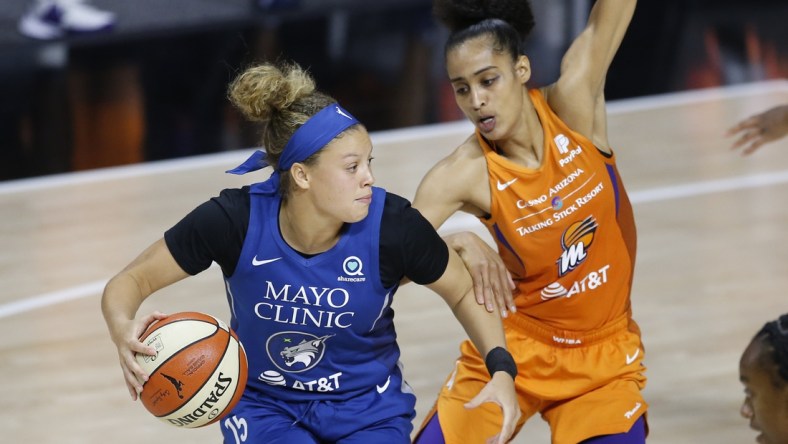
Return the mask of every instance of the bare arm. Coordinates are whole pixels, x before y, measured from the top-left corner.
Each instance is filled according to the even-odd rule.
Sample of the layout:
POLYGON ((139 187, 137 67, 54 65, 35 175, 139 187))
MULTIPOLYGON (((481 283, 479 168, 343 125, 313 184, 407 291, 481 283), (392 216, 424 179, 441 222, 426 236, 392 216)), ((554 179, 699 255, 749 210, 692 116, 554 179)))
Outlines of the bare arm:
POLYGON ((562 59, 560 78, 556 84, 547 88, 548 99, 551 106, 566 123, 590 139, 601 148, 607 148, 605 121, 604 92, 605 80, 612 61, 622 42, 635 10, 636 0, 598 0, 592 8, 586 27, 573 42, 562 59))
POLYGON ((430 169, 418 186, 412 205, 437 229, 454 213, 461 210, 477 216, 481 216, 489 212, 490 191, 487 184, 486 163, 481 151, 475 141, 474 134, 453 152, 430 169))
POLYGON ((439 280, 427 286, 440 295, 451 309, 482 356, 486 356, 489 351, 498 346, 505 348, 505 340, 503 327, 500 318, 497 313, 491 313, 480 308, 473 297, 473 284, 471 278, 460 257, 450 248, 449 253, 449 262, 446 270, 439 280))
MULTIPOLYGON (((497 313, 483 310, 474 300, 472 280, 458 255, 450 247, 449 252, 449 262, 446 270, 439 280, 427 286, 439 294, 447 303, 477 349, 483 358, 496 347, 506 348, 506 344, 502 322, 497 313)), ((506 443, 513 434, 517 421, 521 415, 512 377, 504 371, 496 371, 482 391, 465 406, 471 409, 485 402, 494 402, 502 408, 504 417, 502 429, 495 441, 501 444, 506 443)))
POLYGON ((102 312, 108 327, 111 338, 118 349, 120 363, 132 399, 136 399, 137 395, 142 389, 142 384, 148 377, 139 366, 134 357, 135 353, 155 355, 155 350, 142 344, 138 339, 153 321, 167 317, 157 312, 135 321, 136 313, 144 300, 151 294, 188 276, 180 267, 170 253, 163 239, 160 239, 145 250, 123 270, 110 280, 105 287, 101 302, 102 312))
MULTIPOLYGON (((413 204, 437 230, 453 213, 461 210, 479 217, 489 213, 491 200, 485 160, 473 134, 456 150, 433 167, 422 180, 417 190, 413 204)), ((499 310, 505 317, 508 310, 514 313, 515 309, 512 292, 514 284, 508 271, 499 256, 497 251, 475 234, 470 232, 462 232, 443 236, 446 243, 461 256, 472 276, 474 285, 474 293, 478 304, 485 304, 489 312, 499 310)))

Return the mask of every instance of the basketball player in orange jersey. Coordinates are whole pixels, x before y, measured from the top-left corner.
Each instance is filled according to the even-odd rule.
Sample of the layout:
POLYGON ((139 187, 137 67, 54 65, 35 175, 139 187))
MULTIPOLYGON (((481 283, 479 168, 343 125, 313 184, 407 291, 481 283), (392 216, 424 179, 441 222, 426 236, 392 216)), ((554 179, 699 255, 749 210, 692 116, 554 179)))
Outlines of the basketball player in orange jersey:
MULTIPOLYGON (((635 0, 597 0, 593 6, 586 26, 564 54, 558 81, 538 90, 525 86, 531 75, 531 61, 522 53, 522 43, 533 25, 533 17, 527 1, 435 0, 434 12, 452 31, 445 48, 445 62, 458 107, 475 126, 475 133, 429 171, 418 188, 413 205, 437 228, 456 211, 463 210, 477 216, 497 242, 497 254, 479 238, 467 233, 447 238, 450 246, 459 252, 480 283, 488 306, 509 307, 505 323, 508 346, 520 370, 515 381, 522 413, 518 429, 537 412, 550 424, 553 444, 645 442, 647 405, 641 394, 646 382, 642 361, 644 356, 639 329, 631 315, 630 295, 636 251, 636 235, 632 209, 616 166, 616 159, 607 137, 604 89, 607 70, 623 38, 635 8, 635 0), (484 265, 503 261, 505 272, 484 265), (507 283, 515 288, 513 297, 506 289, 507 283)), ((432 412, 426 417, 416 443, 482 443, 501 427, 494 408, 467 410, 463 406, 487 381, 483 359, 471 343, 464 341, 455 368, 443 386, 432 412)))

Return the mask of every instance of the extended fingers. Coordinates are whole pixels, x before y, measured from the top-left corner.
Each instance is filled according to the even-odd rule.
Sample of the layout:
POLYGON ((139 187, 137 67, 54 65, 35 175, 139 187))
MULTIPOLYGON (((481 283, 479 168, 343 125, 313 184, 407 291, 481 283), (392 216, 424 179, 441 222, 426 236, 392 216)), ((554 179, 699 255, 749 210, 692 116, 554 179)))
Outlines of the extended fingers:
POLYGON ((502 317, 507 317, 509 309, 514 312, 514 305, 512 291, 514 284, 507 269, 499 258, 496 257, 492 260, 484 262, 484 270, 479 273, 484 278, 483 293, 484 301, 489 312, 493 312, 496 308, 502 317))
POLYGON ((492 284, 492 289, 494 293, 496 304, 502 317, 507 317, 509 312, 516 312, 514 301, 513 291, 515 287, 514 283, 509 272, 502 263, 497 263, 496 261, 495 269, 492 274, 494 278, 492 284))
POLYGON ((471 273, 474 287, 474 293, 477 303, 481 305, 485 305, 486 310, 492 313, 495 309, 495 302, 492 294, 490 274, 486 263, 481 263, 474 267, 471 273))
POLYGON ((500 444, 504 444, 508 443, 514 433, 521 414, 518 408, 510 408, 503 404, 494 396, 490 394, 485 394, 484 389, 479 394, 470 401, 465 404, 465 408, 471 409, 477 407, 483 403, 490 402, 498 405, 503 410, 503 422, 500 433, 486 440, 487 443, 500 444))
POLYGON ((516 287, 508 270, 504 267, 499 269, 499 282, 501 283, 501 287, 500 291, 504 300, 501 308, 505 310, 507 309, 513 313, 516 311, 516 307, 514 303, 514 296, 513 292, 516 287))
POLYGON ((745 148, 742 152, 743 155, 748 155, 752 153, 762 146, 767 141, 763 138, 758 138, 758 139, 752 142, 749 146, 745 148))
POLYGON ((493 402, 499 405, 501 404, 495 399, 487 395, 487 387, 486 387, 472 399, 465 404, 464 403, 464 407, 468 409, 472 409, 477 407, 485 402, 493 402))
POLYGON ((745 132, 736 140, 732 146, 732 149, 736 149, 741 147, 750 142, 756 141, 761 138, 762 131, 754 129, 753 130, 749 130, 745 132))
POLYGON ((500 388, 496 389, 494 383, 491 381, 472 399, 464 405, 465 408, 472 409, 477 407, 483 403, 488 402, 496 404, 502 409, 503 415, 503 423, 499 434, 487 440, 488 443, 493 443, 504 444, 508 442, 514 433, 517 423, 521 415, 518 404, 511 396, 506 394, 506 391, 499 393, 500 388))
POLYGON ((138 325, 138 332, 139 336, 138 337, 142 335, 147 328, 153 323, 159 320, 165 319, 168 315, 158 311, 156 311, 141 319, 138 325))
MULTIPOLYGON (((139 364, 136 358, 137 354, 152 356, 156 356, 157 352, 155 348, 144 344, 134 337, 125 342, 125 350, 119 348, 121 364, 128 385, 133 388, 138 392, 142 390, 142 386, 148 379, 148 375, 139 364)), ((132 394, 133 399, 136 395, 132 394)))
POLYGON ((521 416, 521 411, 517 408, 510 412, 505 406, 503 407, 504 413, 504 422, 499 437, 499 443, 504 444, 508 442, 511 438, 514 433, 517 424, 521 416))
POLYGON ((755 115, 757 116, 752 116, 746 119, 741 121, 737 124, 729 129, 726 133, 727 136, 731 136, 737 133, 747 129, 757 127, 760 121, 759 116, 755 115))
POLYGON ((504 421, 500 433, 496 435, 487 441, 488 443, 505 444, 509 442, 513 435, 521 414, 519 410, 515 410, 514 412, 508 411, 507 407, 503 407, 504 415, 504 421))
POLYGON ((148 377, 138 365, 132 356, 131 360, 125 357, 121 357, 121 366, 126 384, 133 401, 137 399, 137 394, 142 391, 143 385, 147 381, 148 377))
POLYGON ((130 353, 124 356, 127 366, 133 370, 135 374, 143 376, 142 380, 147 380, 147 376, 143 371, 136 359, 136 355, 138 354, 150 356, 156 356, 157 352, 155 348, 150 346, 146 346, 138 341, 132 341, 129 345, 130 353))

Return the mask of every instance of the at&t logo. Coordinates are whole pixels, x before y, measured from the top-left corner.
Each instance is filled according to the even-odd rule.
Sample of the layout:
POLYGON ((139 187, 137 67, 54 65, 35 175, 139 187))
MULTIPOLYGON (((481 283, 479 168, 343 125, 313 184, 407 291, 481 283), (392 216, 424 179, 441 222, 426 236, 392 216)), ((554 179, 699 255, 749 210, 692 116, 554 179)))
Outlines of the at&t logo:
POLYGON ((541 300, 547 300, 563 297, 570 298, 573 296, 597 289, 607 283, 608 279, 608 270, 611 265, 606 265, 597 271, 593 271, 581 279, 574 282, 568 290, 558 282, 554 282, 542 289, 541 294, 541 300))

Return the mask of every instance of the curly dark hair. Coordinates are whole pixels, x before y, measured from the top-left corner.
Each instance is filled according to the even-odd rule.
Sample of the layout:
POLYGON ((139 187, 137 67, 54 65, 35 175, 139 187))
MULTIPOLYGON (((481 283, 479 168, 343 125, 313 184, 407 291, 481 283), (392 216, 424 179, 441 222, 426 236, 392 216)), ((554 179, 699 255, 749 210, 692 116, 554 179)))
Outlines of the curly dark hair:
POLYGON ((776 320, 766 323, 760 331, 755 336, 754 341, 761 341, 767 348, 771 352, 763 353, 774 363, 767 361, 761 363, 765 365, 776 364, 777 372, 779 376, 775 375, 774 380, 775 385, 779 387, 783 386, 788 383, 788 314, 784 314, 776 320))
POLYGON ((506 52, 515 58, 523 53, 523 43, 530 33, 534 26, 534 17, 528 0, 433 0, 433 13, 436 18, 449 28, 451 34, 444 48, 446 52, 470 39, 485 35, 492 37, 495 50, 502 53, 506 52))

